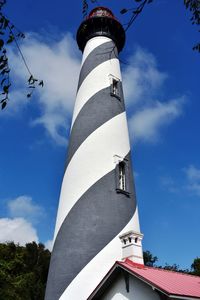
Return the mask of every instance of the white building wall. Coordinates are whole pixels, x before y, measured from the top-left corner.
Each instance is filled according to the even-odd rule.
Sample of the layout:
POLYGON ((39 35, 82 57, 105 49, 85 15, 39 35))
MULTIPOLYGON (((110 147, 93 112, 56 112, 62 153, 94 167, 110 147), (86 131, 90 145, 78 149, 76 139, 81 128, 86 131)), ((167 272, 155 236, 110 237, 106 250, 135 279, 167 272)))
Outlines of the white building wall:
POLYGON ((156 292, 148 285, 133 276, 130 275, 129 280, 129 294, 126 290, 126 288, 125 281, 123 275, 120 275, 114 282, 111 286, 109 290, 106 291, 105 295, 104 295, 99 299, 102 300, 160 300, 160 298, 156 292))

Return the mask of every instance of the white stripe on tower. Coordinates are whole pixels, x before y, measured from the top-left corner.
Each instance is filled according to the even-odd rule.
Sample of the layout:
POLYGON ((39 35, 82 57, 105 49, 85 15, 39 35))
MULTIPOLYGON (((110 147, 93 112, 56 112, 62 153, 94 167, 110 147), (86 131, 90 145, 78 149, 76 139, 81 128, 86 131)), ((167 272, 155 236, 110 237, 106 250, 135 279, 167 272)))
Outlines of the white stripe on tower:
POLYGON ((105 43, 110 41, 110 38, 102 36, 100 37, 97 36, 95 39, 96 40, 91 39, 88 41, 84 49, 84 52, 83 53, 81 66, 82 66, 86 59, 89 54, 96 48, 101 45, 103 44, 101 43, 105 43))
MULTIPOLYGON (((109 74, 112 74, 116 76, 116 78, 121 79, 120 73, 119 60, 116 58, 114 58, 109 60, 102 63, 92 70, 84 80, 81 85, 77 93, 77 95, 73 114, 72 125, 81 109, 94 94, 103 89, 110 86, 110 81, 109 74)), ((95 41, 96 38, 91 39, 95 41)), ((111 43, 113 42, 110 39, 111 43)))
MULTIPOLYGON (((67 288, 64 292, 60 298, 60 300, 72 299, 79 300, 86 300, 90 294, 94 291, 97 286, 106 275, 113 265, 115 261, 119 261, 121 258, 121 243, 118 235, 108 244, 91 260, 89 264, 86 265, 67 288), (78 296, 77 290, 82 292, 78 296), (91 277, 90 277, 92 273, 96 275, 91 277)), ((120 233, 121 234, 129 231, 134 228, 138 233, 141 229, 138 227, 139 221, 137 208, 134 215, 130 221, 120 233)))
POLYGON ((75 153, 69 163, 64 175, 61 191, 55 231, 55 238, 66 216, 74 205, 89 188, 96 182, 111 171, 115 169, 116 165, 114 159, 116 152, 119 156, 124 158, 129 153, 130 149, 128 134, 126 116, 124 112, 114 117, 97 129, 91 134, 88 137, 81 145, 75 153), (78 178, 78 184, 76 183, 78 178), (68 201, 64 200, 68 198, 68 201))
POLYGON ((121 251, 119 235, 130 230, 140 231, 134 187, 131 166, 130 147, 121 80, 121 76, 117 48, 119 52, 123 47, 125 38, 123 28, 108 9, 103 9, 104 14, 98 14, 103 8, 98 8, 92 11, 88 19, 82 23, 77 34, 77 39, 80 49, 84 51, 71 130, 68 152, 68 159, 62 185, 55 229, 54 244, 51 260, 45 299, 50 300, 86 300, 92 291, 116 260, 121 260, 121 251))

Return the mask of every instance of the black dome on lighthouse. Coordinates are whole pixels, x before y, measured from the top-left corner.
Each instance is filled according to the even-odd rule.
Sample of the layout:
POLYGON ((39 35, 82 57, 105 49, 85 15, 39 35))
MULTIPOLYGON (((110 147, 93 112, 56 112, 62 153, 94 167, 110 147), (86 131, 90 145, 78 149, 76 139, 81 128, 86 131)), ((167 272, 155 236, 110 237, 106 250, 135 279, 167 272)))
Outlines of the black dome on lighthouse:
POLYGON ((119 52, 123 49, 125 42, 125 32, 122 25, 119 22, 108 8, 102 7, 95 7, 90 13, 86 19, 81 24, 77 32, 77 37, 76 35, 78 45, 80 50, 83 51, 86 44, 88 40, 94 37, 99 36, 105 36, 111 38, 115 43, 117 47, 119 52))

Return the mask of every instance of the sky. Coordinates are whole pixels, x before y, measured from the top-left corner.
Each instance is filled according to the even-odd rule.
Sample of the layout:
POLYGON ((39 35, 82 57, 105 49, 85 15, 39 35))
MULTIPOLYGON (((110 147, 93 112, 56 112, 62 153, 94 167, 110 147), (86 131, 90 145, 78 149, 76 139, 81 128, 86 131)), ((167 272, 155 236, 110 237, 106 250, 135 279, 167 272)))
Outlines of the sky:
MULTIPOLYGON (((200 241, 199 237, 200 219, 200 164, 199 113, 200 109, 199 96, 199 64, 200 54, 191 49, 199 40, 198 30, 190 22, 190 14, 185 9, 181 0, 154 0, 137 19, 127 32, 126 44, 120 56, 132 152, 137 197, 139 209, 141 230, 144 235, 143 249, 150 251, 159 258, 157 264, 161 265, 177 263, 181 268, 190 268, 194 258, 200 255, 200 241)), ((82 55, 76 44, 76 31, 83 18, 81 1, 66 1, 62 0, 52 1, 27 0, 15 1, 8 0, 5 12, 12 22, 25 33, 26 39, 19 43, 29 67, 36 78, 44 80, 44 87, 36 89, 31 99, 26 99, 27 89, 26 82, 29 77, 17 50, 13 45, 9 50, 9 56, 12 72, 11 76, 12 84, 9 103, 6 109, 0 112, 0 202, 0 242, 12 240, 23 245, 33 240, 44 243, 46 247, 51 248, 60 191, 66 158, 69 131, 82 55)), ((130 19, 131 13, 123 16, 119 13, 121 9, 134 7, 134 0, 101 0, 99 4, 109 7, 123 25, 130 19)), ((91 10, 96 4, 90 4, 91 10)))

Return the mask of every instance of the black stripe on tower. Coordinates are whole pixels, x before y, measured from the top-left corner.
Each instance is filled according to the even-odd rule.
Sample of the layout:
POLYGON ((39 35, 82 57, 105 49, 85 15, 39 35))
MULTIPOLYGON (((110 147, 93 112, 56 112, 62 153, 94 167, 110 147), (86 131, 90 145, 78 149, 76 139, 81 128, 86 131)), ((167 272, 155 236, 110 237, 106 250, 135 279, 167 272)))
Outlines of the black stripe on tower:
POLYGON ((69 144, 68 149, 68 164, 76 151, 88 136, 106 122, 121 113, 125 111, 123 96, 122 86, 121 81, 119 85, 120 100, 116 99, 115 97, 111 96, 111 90, 110 86, 97 92, 94 96, 91 97, 83 107, 79 113, 73 125, 71 132, 69 144))
POLYGON ((129 173, 127 177, 129 180, 129 197, 121 193, 116 193, 116 170, 113 170, 98 181, 87 190, 76 203, 65 219, 57 235, 52 254, 48 282, 48 286, 46 292, 46 300, 58 300, 66 288, 81 270, 115 237, 116 237, 132 218, 136 209, 136 203, 131 164, 130 152, 125 158, 129 173))
MULTIPOLYGON (((71 159, 74 154, 83 141, 94 131, 110 119, 121 113, 125 111, 124 100, 122 85, 121 81, 119 81, 118 89, 119 95, 117 102, 116 98, 112 96, 111 90, 111 86, 108 86, 107 88, 100 90, 89 99, 83 107, 76 118, 71 131, 69 144, 68 149, 68 153, 67 166, 71 159)), ((78 90, 85 79, 94 68, 103 63, 113 58, 117 58, 116 54, 117 50, 113 51, 114 44, 112 40, 96 47, 87 57, 81 69, 79 79, 78 90)))
POLYGON ((104 43, 101 45, 96 47, 87 57, 81 69, 79 78, 78 87, 77 91, 78 90, 84 80, 91 71, 99 65, 113 58, 118 58, 118 52, 113 41, 108 42, 104 43))

